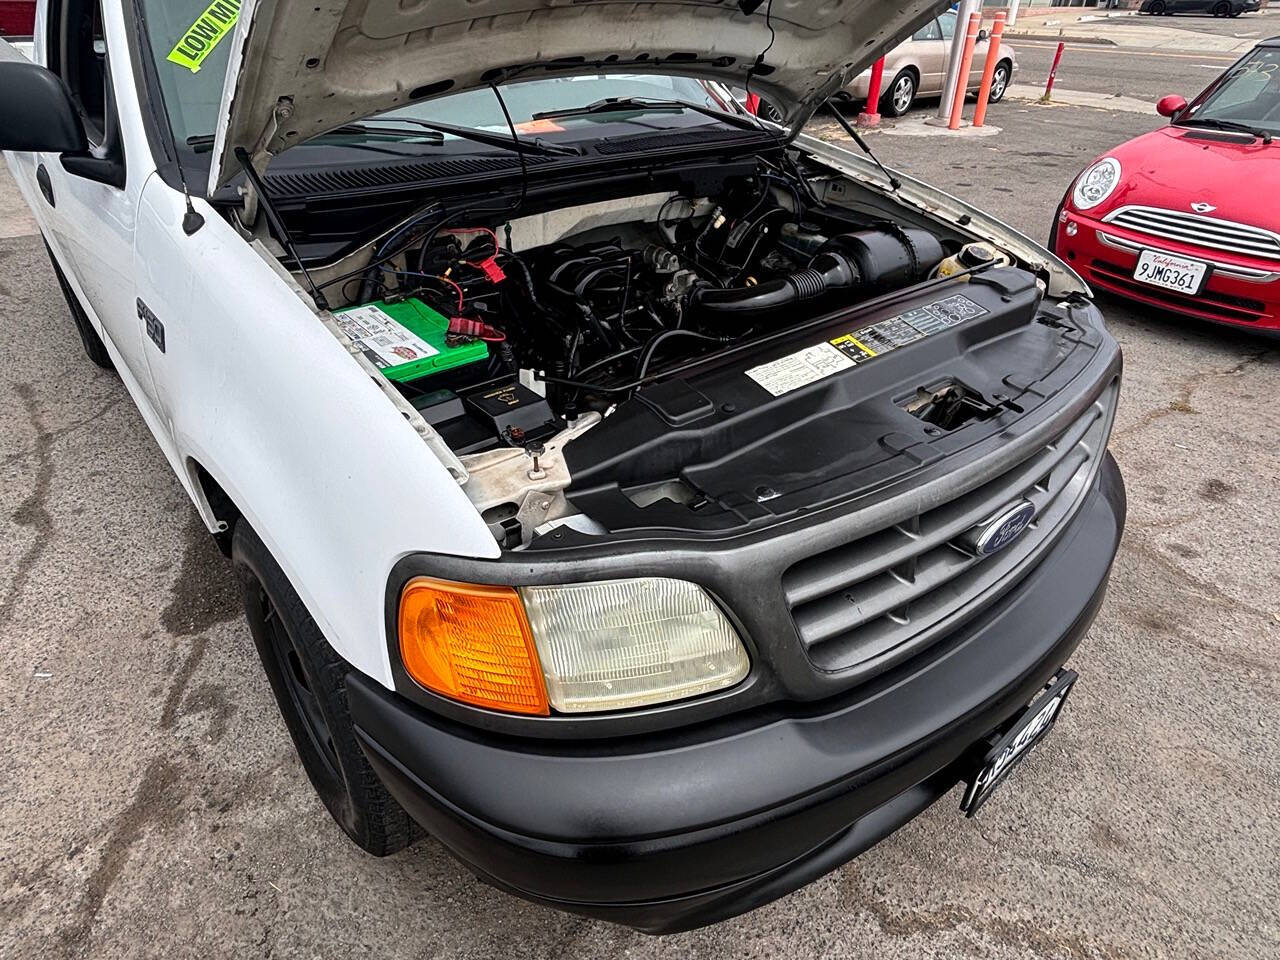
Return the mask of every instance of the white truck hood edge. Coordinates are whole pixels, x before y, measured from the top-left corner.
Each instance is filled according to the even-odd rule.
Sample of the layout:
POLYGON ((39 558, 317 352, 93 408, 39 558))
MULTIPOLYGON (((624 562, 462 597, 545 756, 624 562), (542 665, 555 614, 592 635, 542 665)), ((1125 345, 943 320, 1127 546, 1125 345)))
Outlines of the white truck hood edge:
POLYGON ((784 110, 786 123, 795 131, 827 97, 947 4, 942 0, 766 0, 748 16, 733 0, 357 0, 243 0, 233 37, 209 180, 211 194, 239 172, 235 151, 244 147, 261 169, 271 157, 292 145, 358 119, 434 96, 520 79, 611 71, 692 76, 750 88, 784 110))

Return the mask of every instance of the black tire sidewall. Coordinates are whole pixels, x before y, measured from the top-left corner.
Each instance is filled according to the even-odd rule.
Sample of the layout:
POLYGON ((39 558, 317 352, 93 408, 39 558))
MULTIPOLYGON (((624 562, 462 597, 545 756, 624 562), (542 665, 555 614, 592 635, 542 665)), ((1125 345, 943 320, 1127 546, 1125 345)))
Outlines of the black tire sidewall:
POLYGON ((309 779, 331 816, 355 843, 376 857, 392 853, 408 845, 418 830, 381 784, 357 742, 346 696, 345 679, 350 666, 332 649, 265 545, 246 521, 236 524, 232 539, 232 561, 242 588, 247 620, 264 669, 283 718, 309 779), (333 757, 327 760, 312 738, 309 724, 294 701, 283 671, 288 668, 281 660, 265 619, 267 600, 292 644, 334 745, 333 757))
POLYGON ((884 97, 880 112, 894 118, 898 118, 905 115, 914 103, 918 92, 918 83, 910 70, 903 70, 894 76, 884 97), (898 111, 894 102, 894 92, 904 77, 910 80, 912 87, 912 97, 905 109, 898 111))
POLYGON ((999 96, 991 96, 989 91, 988 103, 997 103, 1003 100, 1007 94, 1009 82, 1011 81, 1011 71, 1006 61, 1000 61, 995 68, 995 75, 1003 71, 1005 78, 1003 87, 1001 88, 999 96))

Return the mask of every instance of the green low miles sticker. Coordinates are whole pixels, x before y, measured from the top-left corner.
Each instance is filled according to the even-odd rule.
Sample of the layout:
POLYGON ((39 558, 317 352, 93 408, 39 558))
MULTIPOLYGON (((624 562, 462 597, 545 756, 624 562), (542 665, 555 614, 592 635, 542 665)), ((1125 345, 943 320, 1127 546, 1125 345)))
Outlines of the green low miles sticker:
POLYGON ((201 64, 234 27, 237 21, 241 5, 240 0, 214 0, 188 29, 167 56, 167 60, 184 67, 194 73, 199 71, 201 64))

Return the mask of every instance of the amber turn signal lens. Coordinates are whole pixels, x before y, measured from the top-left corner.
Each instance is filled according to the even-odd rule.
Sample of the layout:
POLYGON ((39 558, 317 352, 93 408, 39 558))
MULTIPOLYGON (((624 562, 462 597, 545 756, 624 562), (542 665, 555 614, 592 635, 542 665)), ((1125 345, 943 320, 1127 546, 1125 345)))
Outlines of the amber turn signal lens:
POLYGON ((418 577, 405 586, 400 602, 399 635, 402 662, 409 675, 427 689, 459 701, 498 710, 537 715, 549 714, 545 684, 526 614, 517 592, 509 587, 464 584, 418 577))

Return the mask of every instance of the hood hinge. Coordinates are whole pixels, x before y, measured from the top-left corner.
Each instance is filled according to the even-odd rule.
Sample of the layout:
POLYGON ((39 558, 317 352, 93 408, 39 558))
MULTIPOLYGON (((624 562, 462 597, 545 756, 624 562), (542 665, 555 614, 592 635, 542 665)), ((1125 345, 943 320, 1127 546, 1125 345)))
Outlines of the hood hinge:
MULTIPOLYGON (((251 163, 259 176, 263 175, 274 154, 278 152, 283 145, 278 142, 280 129, 294 114, 294 104, 292 96, 283 96, 278 98, 269 122, 250 151, 251 163)), ((256 223, 259 198, 251 179, 247 178, 245 183, 239 187, 238 191, 242 200, 242 210, 238 217, 243 224, 250 225, 256 223)))

